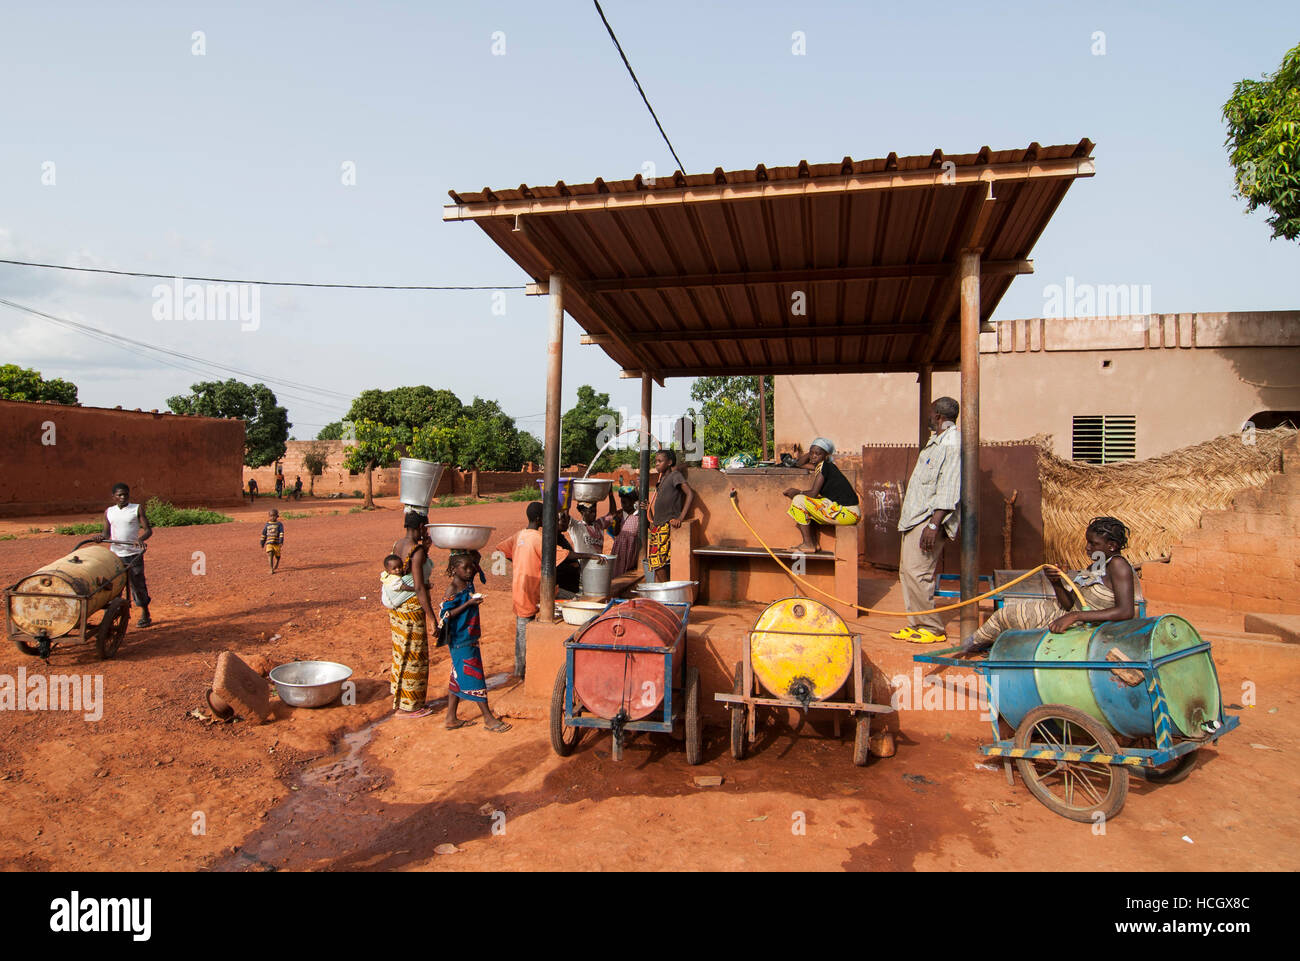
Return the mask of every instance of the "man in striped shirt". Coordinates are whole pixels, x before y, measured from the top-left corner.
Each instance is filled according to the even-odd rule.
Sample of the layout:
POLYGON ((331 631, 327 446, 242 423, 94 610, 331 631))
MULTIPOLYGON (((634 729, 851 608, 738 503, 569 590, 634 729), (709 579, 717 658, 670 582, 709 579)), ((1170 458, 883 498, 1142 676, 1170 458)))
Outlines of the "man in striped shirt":
MULTIPOLYGON (((899 571, 907 611, 925 611, 934 608, 936 573, 946 542, 956 537, 961 486, 961 450, 960 435, 955 422, 959 414, 959 405, 952 397, 939 397, 930 407, 931 438, 921 450, 902 502, 898 530, 902 532, 899 571)), ((916 643, 933 643, 947 640, 942 617, 934 613, 909 616, 907 627, 890 636, 916 643)))

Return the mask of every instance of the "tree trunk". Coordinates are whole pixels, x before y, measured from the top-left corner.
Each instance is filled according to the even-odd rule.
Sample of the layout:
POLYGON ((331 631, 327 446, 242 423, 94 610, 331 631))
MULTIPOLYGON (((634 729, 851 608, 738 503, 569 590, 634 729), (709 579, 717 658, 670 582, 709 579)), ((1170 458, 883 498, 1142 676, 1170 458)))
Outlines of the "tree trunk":
POLYGON ((316 474, 309 474, 309 496, 314 497, 314 483, 316 474))
POLYGON ((479 487, 478 489, 479 472, 477 468, 473 468, 471 474, 471 497, 475 498, 479 498, 479 487))
POLYGON ((373 477, 374 461, 367 462, 366 475, 366 492, 363 507, 367 509, 374 509, 373 492, 373 477))

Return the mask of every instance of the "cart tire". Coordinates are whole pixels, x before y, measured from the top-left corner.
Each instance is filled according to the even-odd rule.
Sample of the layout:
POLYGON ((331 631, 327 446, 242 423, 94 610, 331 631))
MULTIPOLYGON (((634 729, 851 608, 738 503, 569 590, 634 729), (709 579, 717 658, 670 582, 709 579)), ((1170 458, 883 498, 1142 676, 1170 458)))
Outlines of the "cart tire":
POLYGON ((17 638, 15 638, 15 644, 20 652, 32 656, 39 656, 39 647, 17 638))
POLYGON ((700 692, 699 671, 697 667, 688 666, 685 671, 685 742, 686 758, 689 765, 698 765, 702 760, 702 734, 699 702, 700 692))
MULTIPOLYGON (((854 742, 853 762, 857 766, 862 767, 867 764, 870 756, 870 731, 872 714, 868 712, 862 712, 857 715, 854 742)), ((862 685, 864 701, 871 702, 871 683, 872 675, 871 668, 864 663, 862 669, 863 680, 862 685)))
POLYGON ((1138 768, 1147 781, 1154 783, 1169 784, 1181 782, 1189 776, 1197 762, 1199 749, 1195 749, 1158 768, 1138 768))
MULTIPOLYGON (((747 753, 747 727, 746 706, 742 703, 733 703, 729 705, 730 715, 730 738, 731 754, 734 759, 739 760, 744 759, 747 753)), ((737 695, 745 695, 743 688, 743 663, 737 661, 732 694, 737 695)))
POLYGON ((565 698, 567 687, 566 667, 561 665, 554 684, 550 710, 550 736, 553 749, 560 757, 569 756, 577 746, 582 734, 582 727, 565 727, 564 722, 565 698))
POLYGON ((96 647, 101 659, 109 659, 115 655, 126 633, 130 611, 129 604, 120 597, 110 602, 105 611, 96 633, 96 647))
MULTIPOLYGON (((1062 761, 1016 757, 1016 765, 1030 793, 1056 814, 1078 822, 1093 823, 1098 812, 1107 820, 1117 816, 1124 804, 1129 787, 1129 771, 1124 765, 1062 761)), ((1014 747, 1021 750, 1035 744, 1059 744, 1107 754, 1119 754, 1120 749, 1114 738, 1098 721, 1076 708, 1060 704, 1047 704, 1034 708, 1024 717, 1016 731, 1014 747)))

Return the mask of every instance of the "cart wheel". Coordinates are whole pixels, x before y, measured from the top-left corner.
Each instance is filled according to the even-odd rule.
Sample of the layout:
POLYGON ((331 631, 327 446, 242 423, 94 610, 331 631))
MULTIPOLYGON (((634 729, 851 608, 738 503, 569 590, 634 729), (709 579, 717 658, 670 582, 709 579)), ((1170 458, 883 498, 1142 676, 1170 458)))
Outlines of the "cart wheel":
POLYGON ((1155 768, 1136 768, 1147 780, 1154 783, 1169 784, 1181 782, 1189 776, 1196 764, 1199 749, 1195 749, 1165 764, 1155 768))
POLYGON ((567 687, 566 667, 562 665, 558 671, 553 690, 550 712, 550 734, 552 747, 559 756, 567 756, 571 754, 581 738, 582 728, 565 726, 564 721, 565 698, 567 687))
MULTIPOLYGON (((748 746, 747 742, 746 707, 743 703, 733 703, 729 705, 730 711, 730 741, 732 758, 740 760, 746 756, 748 746)), ((743 663, 737 661, 732 694, 742 695, 746 693, 743 689, 743 663)))
POLYGON ((36 644, 32 644, 15 637, 15 643, 20 652, 32 656, 39 656, 40 652, 39 648, 36 644))
MULTIPOLYGON (((1022 757, 1016 759, 1016 765, 1030 792, 1054 813, 1072 820, 1089 823, 1099 811, 1108 820, 1116 816, 1123 807, 1129 784, 1129 771, 1125 766, 1092 762, 1060 761, 1051 758, 1039 759, 1022 757)), ((1120 750, 1113 736, 1096 720, 1076 708, 1058 704, 1047 704, 1033 709, 1024 718, 1016 731, 1014 745, 1016 749, 1037 748, 1118 754, 1120 750)))
MULTIPOLYGON (((867 764, 870 754, 869 748, 871 720, 872 716, 871 712, 862 712, 857 716, 854 743, 853 761, 855 765, 861 767, 867 764)), ((864 699, 869 702, 871 697, 871 668, 864 663, 862 670, 863 677, 862 686, 864 699)))
POLYGON ((697 765, 702 761, 701 738, 701 725, 699 705, 699 672, 697 667, 687 666, 685 673, 685 742, 686 758, 689 765, 697 765))
POLYGON ((110 602, 105 611, 96 633, 96 646, 101 659, 113 658, 121 643, 127 630, 130 608, 124 599, 118 598, 110 602))

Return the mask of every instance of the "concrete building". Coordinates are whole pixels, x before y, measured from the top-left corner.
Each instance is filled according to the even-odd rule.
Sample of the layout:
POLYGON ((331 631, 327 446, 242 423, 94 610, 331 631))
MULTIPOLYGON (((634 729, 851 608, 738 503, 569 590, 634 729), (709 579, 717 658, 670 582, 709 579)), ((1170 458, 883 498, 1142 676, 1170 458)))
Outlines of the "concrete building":
MULTIPOLYGON (((1262 430, 1290 421, 1300 427, 1300 311, 1152 314, 1117 317, 1036 318, 996 322, 995 331, 980 334, 980 430, 983 441, 1007 441, 1050 433, 1057 455, 1100 463, 1121 459, 1144 459, 1242 429, 1249 423, 1262 430)), ((823 434, 850 455, 866 444, 918 443, 919 397, 916 374, 885 373, 775 377, 775 441, 781 451, 823 434)), ((932 396, 960 396, 958 372, 934 371, 932 396)))

